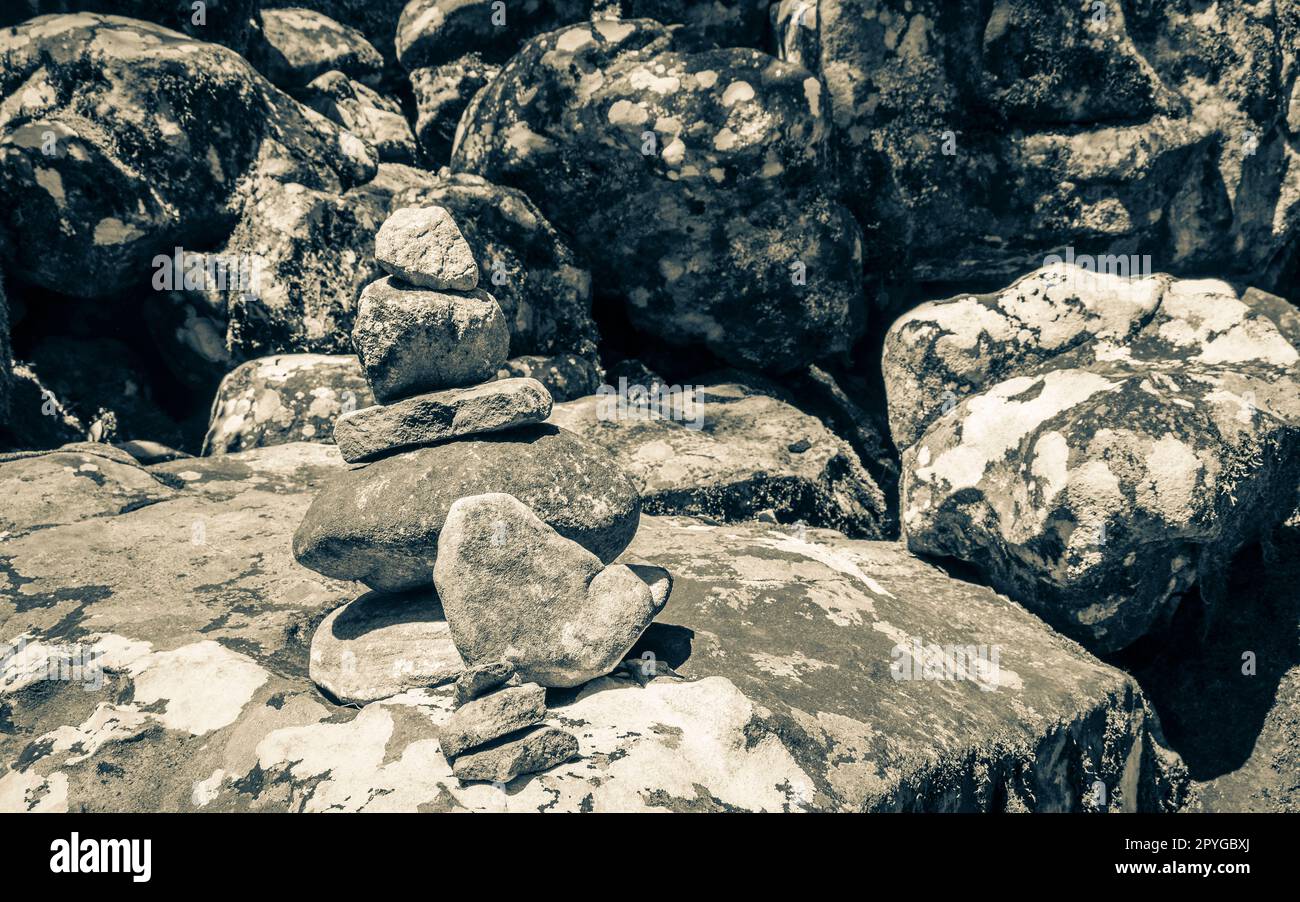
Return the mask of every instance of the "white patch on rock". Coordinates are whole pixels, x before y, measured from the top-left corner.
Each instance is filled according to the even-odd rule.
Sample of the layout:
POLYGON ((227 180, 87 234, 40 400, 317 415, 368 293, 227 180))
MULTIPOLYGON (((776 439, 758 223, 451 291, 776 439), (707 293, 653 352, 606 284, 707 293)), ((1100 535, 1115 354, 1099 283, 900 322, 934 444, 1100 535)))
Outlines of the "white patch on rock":
POLYGON ((43 776, 32 770, 20 771, 14 770, 0 777, 0 813, 62 813, 68 811, 68 781, 65 774, 58 772, 43 776))
POLYGON ((815 117, 820 117, 820 101, 821 83, 814 77, 809 77, 803 81, 804 92, 812 115, 815 117))
POLYGON ((724 91, 721 100, 722 104, 727 107, 733 106, 737 103, 747 102, 753 100, 755 93, 751 85, 743 80, 737 80, 728 85, 724 91))
POLYGON ((1043 482, 1042 493, 1044 507, 1064 488, 1068 480, 1068 464, 1069 448, 1065 437, 1058 431, 1052 431, 1041 436, 1035 444, 1031 471, 1035 477, 1043 482))
POLYGON ((93 243, 98 246, 123 244, 136 239, 144 234, 139 228, 114 217, 106 217, 96 224, 93 235, 93 243))
POLYGON ((197 808, 205 807, 217 798, 226 775, 225 769, 217 769, 208 779, 194 783, 191 795, 191 803, 197 808))
POLYGON ((1155 441, 1146 457, 1145 464, 1155 495, 1154 499, 1144 499, 1145 491, 1139 490, 1139 501, 1147 500, 1148 509, 1159 512, 1174 524, 1186 523, 1195 513, 1202 464, 1190 447, 1174 436, 1166 435, 1155 441))
POLYGON ((166 727, 201 735, 233 723, 254 694, 269 679, 269 673, 247 656, 231 651, 215 641, 205 640, 170 651, 150 654, 133 662, 130 667, 135 685, 134 700, 145 705, 166 701, 165 709, 155 715, 166 727))
POLYGON ((917 480, 946 482, 949 492, 978 485, 989 465, 1000 460, 1045 421, 1086 400, 1098 392, 1114 388, 1115 384, 1100 375, 1080 370, 1053 371, 1042 378, 1042 389, 1036 397, 1023 401, 1009 400, 1033 387, 1039 380, 1029 377, 1019 377, 1008 380, 965 402, 960 443, 939 454, 930 466, 916 469, 917 480))
POLYGON ((607 116, 610 123, 615 125, 633 127, 640 126, 648 121, 649 113, 643 108, 635 103, 625 99, 619 99, 610 106, 607 116))

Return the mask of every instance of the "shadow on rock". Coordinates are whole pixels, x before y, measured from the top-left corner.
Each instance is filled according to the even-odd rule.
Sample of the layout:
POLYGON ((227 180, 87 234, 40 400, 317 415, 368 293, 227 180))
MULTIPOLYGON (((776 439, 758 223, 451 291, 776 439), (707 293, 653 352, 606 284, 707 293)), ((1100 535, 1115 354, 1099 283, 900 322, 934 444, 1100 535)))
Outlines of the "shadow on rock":
POLYGON ((356 639, 382 628, 406 623, 445 622, 445 615, 434 591, 430 589, 395 594, 372 591, 365 593, 344 608, 331 624, 331 633, 334 638, 340 640, 356 639))
POLYGON ((1274 548, 1249 547, 1241 552, 1233 563, 1226 603, 1210 624, 1204 624, 1204 609, 1199 595, 1191 594, 1180 608, 1169 631, 1159 642, 1137 643, 1110 661, 1130 671, 1155 707, 1170 746, 1182 756, 1193 780, 1209 780, 1242 767, 1252 754, 1268 714, 1275 704, 1279 683, 1289 669, 1300 663, 1300 646, 1296 627, 1300 614, 1300 595, 1295 588, 1300 578, 1300 530, 1281 530, 1274 548))
POLYGON ((654 622, 648 627, 625 657, 635 660, 644 658, 647 653, 652 654, 655 660, 666 662, 668 666, 674 670, 679 669, 691 655, 694 631, 686 627, 666 623, 654 622))

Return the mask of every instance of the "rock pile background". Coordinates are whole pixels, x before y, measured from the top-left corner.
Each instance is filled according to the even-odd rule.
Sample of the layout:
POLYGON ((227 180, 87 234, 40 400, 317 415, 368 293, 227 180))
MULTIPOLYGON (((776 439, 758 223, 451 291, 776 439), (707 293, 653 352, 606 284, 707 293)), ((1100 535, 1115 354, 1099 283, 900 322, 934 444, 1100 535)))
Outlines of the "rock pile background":
POLYGON ((510 782, 513 801, 570 808, 1299 809, 1300 654, 1292 558, 1300 528, 1300 322, 1297 162, 1300 14, 1292 4, 890 0, 558 0, 499 7, 486 0, 209 0, 202 15, 170 0, 17 0, 0 13, 0 493, 0 808, 260 808, 489 807, 497 789, 457 781, 510 782), (1002 647, 1003 682, 894 680, 892 651, 960 642, 1002 647), (546 695, 523 724, 450 753, 437 735, 534 682, 546 695), (69 645, 103 652, 109 688, 49 687, 37 675, 69 645), (508 660, 515 674, 482 698, 456 697, 456 676, 508 660), (161 762, 200 734, 217 750, 172 778, 161 762), (409 772, 360 752, 383 735, 403 741, 409 772), (99 766, 129 771, 140 795, 103 789, 99 766), (645 403, 653 389, 691 405, 675 414, 645 403))

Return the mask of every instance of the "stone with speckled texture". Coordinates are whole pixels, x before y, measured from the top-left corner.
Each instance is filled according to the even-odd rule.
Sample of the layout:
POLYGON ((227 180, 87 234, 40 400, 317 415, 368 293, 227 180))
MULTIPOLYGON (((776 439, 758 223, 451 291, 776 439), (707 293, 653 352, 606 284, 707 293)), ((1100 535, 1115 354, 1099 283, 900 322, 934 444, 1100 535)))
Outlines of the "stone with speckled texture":
POLYGON ((353 462, 371 459, 400 450, 436 444, 460 437, 498 432, 519 426, 543 422, 551 411, 551 396, 540 383, 531 379, 504 379, 473 386, 419 395, 389 404, 372 406, 346 413, 339 418, 334 430, 335 441, 346 461, 353 462))
POLYGON ((233 51, 149 23, 120 17, 82 14, 41 17, 0 32, 0 53, 6 61, 0 92, 7 104, 37 102, 0 129, 0 189, 9 200, 2 225, 13 240, 14 273, 26 282, 78 297, 100 297, 141 285, 156 255, 171 253, 174 247, 211 247, 230 229, 246 199, 248 188, 262 177, 337 193, 374 177, 377 160, 362 141, 278 91, 233 51), (46 134, 54 134, 56 153, 44 153, 46 134))
POLYGON ((415 136, 402 113, 400 104, 394 99, 380 94, 365 84, 354 80, 340 71, 329 71, 312 80, 299 94, 304 103, 374 146, 380 161, 404 164, 415 163, 417 155, 415 136))
POLYGON ((479 279, 478 267, 473 253, 449 211, 440 205, 398 208, 385 220, 376 237, 375 251, 376 259, 385 270, 408 284, 431 289, 458 292, 470 291, 477 287, 479 279))
POLYGON ((383 69, 383 60, 380 54, 360 32, 318 12, 301 8, 263 9, 261 20, 266 45, 258 60, 259 68, 273 84, 289 92, 302 88, 322 74, 334 70, 361 81, 373 84, 378 81, 383 69))
POLYGON ((455 759, 452 764, 453 773, 461 782, 482 781, 506 783, 521 775, 543 771, 563 763, 577 756, 579 745, 577 738, 572 734, 554 727, 542 727, 517 738, 495 745, 472 751, 455 759))
POLYGON ((259 37, 256 22, 263 0, 208 0, 202 17, 196 16, 197 8, 185 0, 17 0, 0 7, 0 27, 7 27, 38 16, 75 12, 112 14, 155 23, 169 29, 183 32, 194 39, 222 44, 245 56, 254 51, 259 37))
POLYGON ((621 299, 633 327, 676 345, 702 345, 735 365, 785 372, 850 347, 864 325, 863 236, 850 213, 822 188, 829 122, 819 83, 808 71, 753 50, 734 48, 698 51, 657 21, 601 19, 540 35, 527 42, 470 104, 463 116, 449 166, 524 191, 585 258, 602 290, 621 299))
POLYGON ((531 727, 541 722, 546 716, 545 689, 534 682, 500 689, 460 706, 443 725, 439 733, 439 740, 443 754, 454 759, 466 751, 517 731, 531 727))
POLYGON ((407 71, 447 63, 469 50, 495 60, 505 60, 524 38, 567 21, 579 20, 585 17, 587 4, 584 0, 544 0, 508 8, 503 22, 498 20, 499 9, 493 6, 492 0, 411 0, 405 7, 397 24, 395 41, 398 60, 407 71))
POLYGON ((504 684, 514 676, 514 667, 507 662, 496 661, 470 666, 458 676, 455 682, 455 695, 457 704, 462 705, 475 698, 504 684))
POLYGON ((223 454, 276 444, 299 441, 330 442, 338 417, 346 412, 373 405, 374 399, 356 358, 349 355, 289 354, 256 359, 238 366, 224 378, 216 394, 204 447, 204 454, 223 454))
POLYGON ((417 113, 415 135, 425 156, 434 164, 443 165, 449 158, 456 130, 462 114, 475 94, 488 83, 501 68, 497 65, 483 60, 478 53, 470 53, 448 64, 416 68, 409 73, 411 88, 415 98, 417 113))
POLYGON ((975 565, 998 587, 1095 651, 1112 652, 1168 627, 1188 590, 1196 585, 1210 617, 1227 602, 1222 582, 1233 554, 1286 517, 1295 508, 1294 487, 1300 478, 1300 354, 1283 332, 1292 327, 1262 295, 1241 299, 1227 283, 1156 276, 1131 279, 1063 264, 1043 267, 1001 292, 924 304, 897 320, 885 340, 884 368, 893 434, 903 453, 900 516, 907 544, 915 551, 958 558, 975 565))

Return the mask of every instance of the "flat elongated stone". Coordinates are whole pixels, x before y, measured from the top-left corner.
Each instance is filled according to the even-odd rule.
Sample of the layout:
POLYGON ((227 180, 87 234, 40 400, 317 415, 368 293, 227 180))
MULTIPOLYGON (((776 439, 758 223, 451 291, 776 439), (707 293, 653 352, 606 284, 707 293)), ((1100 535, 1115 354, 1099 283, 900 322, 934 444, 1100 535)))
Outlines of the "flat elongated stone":
POLYGON ((474 700, 458 708, 443 726, 438 736, 445 757, 453 758, 465 751, 509 734, 541 723, 546 714, 545 689, 533 682, 519 687, 509 687, 474 700))
POLYGON ((471 249, 449 212, 439 205, 397 209, 381 226, 376 237, 375 253, 377 261, 385 270, 411 284, 432 289, 466 291, 477 288, 479 272, 471 249))
POLYGON ((334 438, 345 460, 352 462, 374 459, 389 452, 430 445, 457 437, 494 432, 516 426, 542 422, 549 416, 552 405, 551 395, 540 382, 530 378, 512 378, 465 388, 449 389, 408 398, 389 405, 377 405, 353 411, 340 417, 335 427, 334 438))
POLYGON ((557 687, 575 686, 613 671, 666 601, 671 584, 660 568, 604 565, 598 557, 558 533, 512 495, 497 493, 461 498, 451 506, 439 542, 433 577, 445 607, 457 647, 470 663, 507 659, 522 678, 557 687))
POLYGON ((471 294, 453 294, 411 287, 387 276, 365 286, 351 338, 377 400, 386 402, 424 392, 490 380, 507 359, 510 335, 501 309, 491 294, 477 289, 471 294))
POLYGON ((498 661, 471 667, 464 671, 456 680, 455 685, 456 699, 458 707, 506 683, 514 674, 514 667, 507 662, 498 661))
POLYGON ((452 681, 464 670, 464 664, 453 643, 440 604, 432 592, 399 595, 369 593, 329 614, 314 634, 311 645, 309 673, 313 681, 343 703, 365 703, 393 696, 412 688, 431 687, 452 681))
POLYGON ((518 776, 548 769, 571 759, 578 755, 579 743, 574 735, 554 727, 541 727, 517 738, 467 754, 456 759, 452 765, 453 773, 461 782, 478 781, 507 782, 518 776))

